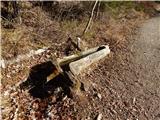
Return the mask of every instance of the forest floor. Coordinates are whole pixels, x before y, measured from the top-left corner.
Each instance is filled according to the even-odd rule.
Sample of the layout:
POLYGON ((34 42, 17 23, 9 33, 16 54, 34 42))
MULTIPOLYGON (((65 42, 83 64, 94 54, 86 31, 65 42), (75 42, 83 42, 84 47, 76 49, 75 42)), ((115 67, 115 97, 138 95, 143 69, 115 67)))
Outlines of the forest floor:
MULTIPOLYGON (((88 48, 104 44, 109 44, 111 51, 110 55, 93 66, 91 70, 85 71, 83 75, 77 76, 85 85, 87 89, 81 93, 81 96, 74 95, 74 97, 69 97, 66 90, 63 86, 63 83, 52 81, 46 84, 44 88, 34 87, 30 89, 26 88, 23 88, 22 84, 28 80, 31 69, 38 64, 42 64, 42 71, 37 75, 43 78, 43 74, 51 68, 46 61, 54 58, 60 58, 76 51, 72 44, 67 42, 68 34, 73 36, 82 31, 81 29, 85 27, 84 23, 79 24, 77 21, 72 24, 65 22, 61 24, 53 20, 48 18, 46 14, 41 14, 41 16, 34 15, 34 21, 31 19, 24 19, 23 25, 16 24, 14 31, 2 28, 2 38, 4 39, 2 42, 2 56, 6 61, 12 59, 18 55, 26 53, 33 49, 38 49, 44 47, 49 47, 46 51, 41 54, 32 56, 28 59, 23 60, 17 63, 9 64, 2 68, 2 84, 1 88, 2 92, 2 101, 1 106, 2 114, 2 118, 8 120, 12 119, 25 120, 35 119, 40 120, 40 119, 77 120, 95 120, 102 115, 102 119, 107 120, 116 120, 114 119, 123 120, 156 120, 160 119, 160 80, 160 36, 159 32, 160 24, 160 17, 151 18, 145 13, 132 10, 130 12, 121 14, 117 20, 109 16, 100 22, 95 22, 92 24, 92 28, 88 34, 82 38, 86 43, 88 48), (42 20, 45 16, 46 20, 42 20)), ((33 8, 31 13, 38 14, 40 9, 38 8, 33 8)))

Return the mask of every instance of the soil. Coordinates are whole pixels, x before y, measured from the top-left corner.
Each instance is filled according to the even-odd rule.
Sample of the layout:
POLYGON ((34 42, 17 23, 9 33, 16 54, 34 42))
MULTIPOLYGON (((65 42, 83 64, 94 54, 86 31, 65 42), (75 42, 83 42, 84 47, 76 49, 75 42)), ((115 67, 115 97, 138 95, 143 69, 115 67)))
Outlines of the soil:
POLYGON ((103 113, 103 118, 108 120, 115 119, 128 119, 151 120, 156 120, 160 119, 159 113, 160 109, 160 86, 159 88, 160 82, 160 76, 159 72, 160 68, 160 62, 159 45, 160 41, 159 26, 160 25, 159 21, 160 17, 159 17, 148 20, 137 30, 136 36, 133 36, 133 38, 125 49, 117 54, 113 55, 114 58, 112 62, 108 59, 103 62, 103 64, 99 65, 97 69, 92 72, 88 77, 92 83, 92 87, 90 91, 88 96, 93 96, 88 98, 90 102, 87 108, 90 108, 88 112, 86 112, 86 109, 82 109, 82 116, 86 115, 87 116, 95 116, 96 118, 96 113, 103 113), (96 96, 97 92, 101 94, 102 98, 100 99, 96 96), (114 59, 116 61, 116 65, 115 63, 114 59))
MULTIPOLYGON (((44 119, 51 120, 49 119, 68 120, 91 120, 96 119, 101 113, 103 120, 144 120, 160 120, 160 46, 160 36, 159 32, 160 24, 160 17, 156 17, 145 21, 136 30, 132 29, 129 35, 125 35, 125 40, 121 48, 112 41, 100 36, 104 33, 99 32, 95 42, 91 41, 89 46, 96 46, 100 44, 109 44, 111 49, 110 55, 96 64, 92 66, 90 70, 86 70, 83 75, 77 76, 85 86, 85 90, 78 94, 71 91, 66 87, 69 86, 69 82, 61 76, 51 81, 44 86, 43 87, 44 78, 52 68, 52 64, 48 62, 49 56, 55 49, 50 49, 40 55, 36 55, 28 60, 23 61, 19 63, 7 66, 7 68, 2 70, 2 74, 6 80, 2 80, 2 104, 1 108, 2 112, 2 118, 7 120, 14 119, 26 120, 35 119, 44 119), (39 64, 38 70, 34 70, 32 66, 39 64), (31 70, 28 73, 24 73, 24 69, 31 70), (37 74, 33 77, 36 81, 30 79, 33 74, 37 74), (30 89, 26 88, 27 84, 31 85, 30 89), (72 92, 72 97, 70 96, 70 92, 72 92), (37 80, 41 80, 41 84, 37 80), (14 74, 18 73, 18 75, 14 74)), ((64 50, 63 46, 58 48, 64 50)))

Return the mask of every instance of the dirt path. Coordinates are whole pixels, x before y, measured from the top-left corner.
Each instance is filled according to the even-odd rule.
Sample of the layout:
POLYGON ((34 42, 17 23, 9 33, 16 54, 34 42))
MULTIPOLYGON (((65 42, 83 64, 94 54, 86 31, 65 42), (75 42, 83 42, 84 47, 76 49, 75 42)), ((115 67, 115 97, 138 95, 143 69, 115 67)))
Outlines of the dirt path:
MULTIPOLYGON (((156 17, 146 21, 143 25, 141 25, 137 32, 136 36, 137 37, 133 36, 133 41, 130 35, 129 39, 131 44, 122 51, 117 51, 113 54, 113 58, 105 60, 103 64, 99 65, 99 67, 95 71, 91 73, 89 78, 94 85, 98 85, 92 88, 96 88, 96 91, 102 95, 102 99, 98 100, 95 98, 91 98, 90 105, 91 103, 93 113, 102 113, 104 119, 117 119, 124 120, 122 119, 153 120, 160 120, 160 33, 160 17, 156 17), (101 104, 98 103, 101 102, 101 104)), ((93 96, 95 90, 90 90, 92 91, 89 96, 93 96)))
POLYGON ((139 33, 136 39, 131 48, 132 52, 134 52, 134 62, 132 62, 136 64, 143 69, 139 72, 141 72, 141 75, 139 79, 144 86, 144 88, 151 92, 151 93, 155 94, 160 97, 160 17, 159 17, 146 21, 148 22, 144 23, 142 27, 140 28, 139 33))
POLYGON ((132 43, 131 50, 133 53, 133 57, 132 61, 135 66, 137 69, 137 82, 140 84, 141 88, 138 92, 137 90, 137 95, 141 96, 143 98, 139 101, 141 101, 141 104, 143 104, 146 111, 148 111, 149 119, 160 119, 160 17, 156 17, 156 18, 151 19, 144 23, 138 32, 139 32, 136 38, 135 37, 136 40, 132 43))

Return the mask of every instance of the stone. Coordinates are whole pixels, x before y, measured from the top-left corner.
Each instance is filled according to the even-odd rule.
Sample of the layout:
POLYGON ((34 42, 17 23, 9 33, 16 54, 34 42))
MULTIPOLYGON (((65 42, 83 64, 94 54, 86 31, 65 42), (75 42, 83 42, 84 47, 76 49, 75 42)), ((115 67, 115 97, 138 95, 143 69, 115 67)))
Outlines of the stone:
POLYGON ((96 120, 102 120, 102 113, 99 113, 96 120))
POLYGON ((97 97, 100 99, 102 99, 102 95, 99 93, 97 93, 97 97))

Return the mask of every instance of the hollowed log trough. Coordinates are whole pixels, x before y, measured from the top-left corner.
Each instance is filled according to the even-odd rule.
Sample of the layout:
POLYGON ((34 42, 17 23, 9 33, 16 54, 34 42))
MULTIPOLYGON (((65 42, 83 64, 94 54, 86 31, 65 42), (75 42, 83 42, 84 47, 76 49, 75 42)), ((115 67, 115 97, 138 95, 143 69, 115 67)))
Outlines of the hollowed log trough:
POLYGON ((102 46, 95 47, 79 53, 54 60, 49 61, 32 67, 30 71, 29 76, 26 81, 25 81, 20 84, 20 88, 25 89, 29 89, 29 93, 35 97, 38 97, 43 98, 47 96, 52 94, 52 93, 56 88, 60 87, 65 91, 67 95, 72 97, 74 94, 78 95, 82 95, 82 90, 83 90, 87 91, 88 87, 89 87, 87 83, 89 81, 81 81, 78 79, 80 74, 92 64, 97 62, 101 59, 107 56, 110 52, 109 46, 107 45, 100 45, 102 46))
POLYGON ((76 54, 64 57, 60 59, 59 57, 56 61, 53 61, 53 64, 56 66, 55 69, 52 74, 51 74, 47 77, 47 81, 49 81, 58 75, 61 74, 68 73, 64 75, 66 75, 70 78, 73 84, 73 88, 80 89, 79 87, 81 86, 79 81, 76 76, 77 76, 86 69, 92 64, 97 62, 101 59, 107 56, 110 52, 109 46, 107 45, 102 45, 100 46, 86 50, 87 51, 80 52, 76 54))

